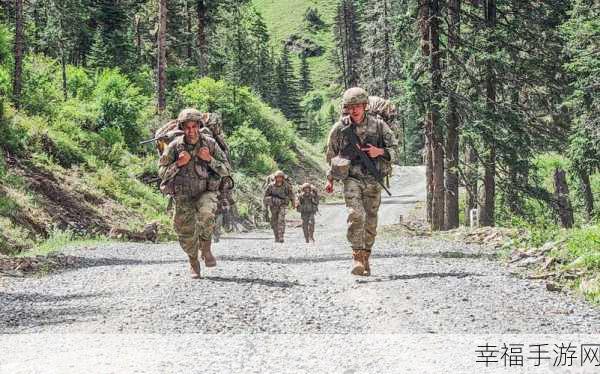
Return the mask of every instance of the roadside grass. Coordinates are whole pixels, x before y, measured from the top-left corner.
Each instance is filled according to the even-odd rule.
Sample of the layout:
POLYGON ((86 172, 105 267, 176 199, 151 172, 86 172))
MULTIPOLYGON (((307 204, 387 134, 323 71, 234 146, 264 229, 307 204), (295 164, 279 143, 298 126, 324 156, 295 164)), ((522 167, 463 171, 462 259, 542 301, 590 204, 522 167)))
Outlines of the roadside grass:
POLYGON ((97 245, 112 242, 106 236, 94 236, 84 237, 75 235, 71 230, 60 230, 55 228, 49 233, 49 237, 45 240, 38 243, 31 249, 19 253, 14 257, 24 257, 45 256, 54 253, 63 251, 72 248, 97 245))

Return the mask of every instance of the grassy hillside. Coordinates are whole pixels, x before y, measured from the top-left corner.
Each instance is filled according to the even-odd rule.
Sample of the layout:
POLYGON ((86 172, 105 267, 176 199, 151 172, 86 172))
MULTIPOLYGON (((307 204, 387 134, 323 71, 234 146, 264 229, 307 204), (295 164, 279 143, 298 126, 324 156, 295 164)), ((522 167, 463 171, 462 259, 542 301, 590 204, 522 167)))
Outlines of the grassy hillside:
MULTIPOLYGON (((330 61, 330 54, 334 44, 331 28, 335 14, 336 2, 328 0, 253 0, 254 7, 263 15, 273 41, 274 47, 280 48, 285 40, 291 35, 296 33, 309 38, 325 49, 322 56, 308 58, 314 87, 318 89, 326 87, 335 80, 336 72, 335 66, 330 61), (305 11, 311 7, 316 8, 325 24, 324 28, 315 32, 306 28, 304 19, 305 11)), ((298 67, 299 59, 296 54, 294 62, 298 67)))

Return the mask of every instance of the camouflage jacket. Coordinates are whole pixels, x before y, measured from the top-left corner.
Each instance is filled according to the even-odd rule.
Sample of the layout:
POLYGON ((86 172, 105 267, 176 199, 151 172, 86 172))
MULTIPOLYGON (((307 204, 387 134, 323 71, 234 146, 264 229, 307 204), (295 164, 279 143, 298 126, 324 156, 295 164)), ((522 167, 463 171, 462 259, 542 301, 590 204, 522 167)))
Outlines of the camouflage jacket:
POLYGON ((302 213, 314 213, 318 211, 319 200, 318 196, 315 191, 307 192, 303 192, 299 193, 297 197, 298 205, 298 211, 302 213))
MULTIPOLYGON (((387 175, 391 170, 391 165, 396 159, 396 153, 397 141, 393 132, 390 128, 381 118, 367 113, 362 123, 355 125, 355 132, 362 144, 370 144, 384 149, 385 153, 384 155, 374 160, 379 170, 383 175, 387 175)), ((352 124, 349 117, 344 117, 342 120, 337 122, 330 132, 327 147, 326 160, 330 165, 332 157, 339 156, 345 157, 344 150, 349 146, 349 139, 343 135, 342 130, 352 124)), ((370 175, 364 166, 357 160, 353 160, 349 173, 349 177, 361 180, 365 180, 374 181, 374 177, 370 175)), ((328 175, 331 176, 331 170, 328 175)))
POLYGON ((215 140, 205 135, 201 134, 198 142, 194 145, 186 143, 184 136, 176 137, 167 147, 159 160, 159 176, 163 182, 173 179, 179 174, 184 174, 194 177, 192 178, 206 179, 210 176, 216 176, 219 182, 222 177, 229 176, 230 172, 230 167, 224 153, 217 144, 215 140), (192 157, 189 163, 181 168, 177 166, 176 161, 179 155, 182 151, 187 151, 192 157), (203 161, 197 155, 198 149, 207 146, 213 159, 209 162, 203 161))
POLYGON ((287 206, 290 202, 295 205, 295 197, 292 186, 288 183, 284 183, 278 187, 274 181, 273 183, 269 184, 264 194, 265 202, 266 206, 287 206))

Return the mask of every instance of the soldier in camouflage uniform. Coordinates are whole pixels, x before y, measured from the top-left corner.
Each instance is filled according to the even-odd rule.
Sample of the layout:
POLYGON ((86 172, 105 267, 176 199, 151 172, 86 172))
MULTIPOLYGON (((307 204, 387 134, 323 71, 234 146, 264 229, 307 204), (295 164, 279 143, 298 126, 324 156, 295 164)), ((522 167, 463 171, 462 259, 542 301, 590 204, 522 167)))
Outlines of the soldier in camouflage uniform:
POLYGON ((383 120, 368 113, 368 94, 361 88, 355 87, 347 90, 343 96, 343 106, 348 115, 334 125, 329 135, 326 158, 331 167, 327 179, 326 192, 333 192, 335 179, 343 181, 345 202, 348 210, 348 223, 347 238, 352 247, 353 265, 351 273, 355 275, 370 275, 369 259, 376 235, 378 212, 381 201, 381 187, 352 151, 349 139, 343 134, 342 130, 347 129, 354 131, 361 143, 361 150, 373 160, 382 175, 388 174, 391 169, 391 164, 395 158, 396 139, 393 132, 383 120))
POLYGON ((162 181, 161 186, 163 193, 173 196, 175 201, 174 226, 181 246, 188 256, 193 278, 200 278, 200 265, 198 259, 199 252, 207 267, 216 266, 216 260, 211 252, 211 242, 217 204, 217 192, 222 178, 230 175, 230 169, 225 154, 213 139, 201 133, 202 113, 194 109, 184 109, 178 116, 178 128, 183 131, 184 135, 176 138, 167 146, 159 161, 159 175, 162 181))
POLYGON ((271 210, 271 224, 275 237, 275 241, 279 243, 284 243, 285 223, 285 218, 287 207, 290 203, 294 207, 296 207, 295 197, 292 187, 289 183, 286 183, 286 176, 282 171, 278 171, 274 174, 275 178, 275 181, 269 184, 266 189, 264 195, 264 204, 271 210))
POLYGON ((314 242, 315 216, 318 210, 319 198, 315 187, 309 183, 304 183, 297 197, 297 209, 301 215, 303 231, 306 243, 314 242))

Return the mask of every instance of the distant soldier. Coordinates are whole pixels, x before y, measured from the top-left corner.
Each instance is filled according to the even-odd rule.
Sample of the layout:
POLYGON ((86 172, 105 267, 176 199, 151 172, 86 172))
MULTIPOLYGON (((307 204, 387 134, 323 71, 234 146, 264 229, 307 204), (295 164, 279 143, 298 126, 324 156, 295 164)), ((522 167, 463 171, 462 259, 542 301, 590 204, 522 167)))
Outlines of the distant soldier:
POLYGON ((315 216, 318 210, 319 200, 318 192, 314 186, 309 183, 304 183, 301 187, 301 189, 297 197, 297 209, 301 215, 303 231, 306 243, 314 242, 315 216))
POLYGON ((224 177, 221 182, 218 192, 217 201, 218 199, 215 225, 213 234, 214 242, 219 242, 223 228, 227 231, 231 231, 235 225, 236 205, 232 192, 234 185, 232 177, 224 177))
POLYGON ((363 152, 375 167, 378 174, 387 176, 391 169, 391 164, 395 158, 396 139, 390 127, 381 119, 368 113, 369 96, 363 88, 354 87, 347 90, 343 96, 343 107, 347 115, 334 125, 329 135, 326 158, 331 167, 327 179, 326 191, 332 193, 334 188, 334 180, 342 180, 344 187, 344 196, 348 212, 348 226, 347 237, 352 247, 353 265, 351 273, 355 275, 370 275, 370 268, 369 259, 376 235, 378 212, 381 201, 381 194, 382 188, 373 173, 368 170, 368 166, 359 156, 358 151, 363 152), (354 147, 351 134, 355 134, 359 141, 354 147))
POLYGON ((277 171, 274 175, 274 181, 267 186, 264 195, 264 204, 270 209, 271 215, 271 226, 273 230, 276 242, 280 243, 284 243, 285 223, 285 219, 287 207, 291 203, 292 207, 296 207, 296 204, 293 189, 290 183, 286 182, 286 175, 281 171, 277 171))
POLYGON ((202 120, 202 113, 194 109, 183 109, 177 119, 179 129, 185 134, 176 138, 167 146, 159 160, 159 175, 161 179, 161 191, 175 198, 174 227, 179 239, 179 243, 188 256, 193 278, 200 278, 200 265, 198 259, 199 253, 208 268, 216 266, 216 260, 211 251, 211 242, 217 204, 217 191, 223 177, 229 176, 231 170, 225 154, 213 139, 200 132, 202 120))

